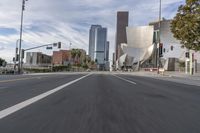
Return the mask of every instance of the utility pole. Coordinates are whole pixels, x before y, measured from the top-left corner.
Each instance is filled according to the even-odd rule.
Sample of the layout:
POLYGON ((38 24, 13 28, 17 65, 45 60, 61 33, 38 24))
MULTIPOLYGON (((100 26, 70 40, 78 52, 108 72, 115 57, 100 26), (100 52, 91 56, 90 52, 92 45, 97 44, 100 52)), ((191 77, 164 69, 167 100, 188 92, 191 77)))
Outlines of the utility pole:
POLYGON ((19 57, 18 70, 19 75, 22 71, 21 72, 22 68, 21 70, 22 62, 22 57, 21 59, 22 53, 21 47, 22 41, 22 37, 23 23, 23 17, 24 13, 23 13, 25 9, 25 2, 29 0, 22 0, 22 4, 21 17, 20 33, 19 47, 19 57))

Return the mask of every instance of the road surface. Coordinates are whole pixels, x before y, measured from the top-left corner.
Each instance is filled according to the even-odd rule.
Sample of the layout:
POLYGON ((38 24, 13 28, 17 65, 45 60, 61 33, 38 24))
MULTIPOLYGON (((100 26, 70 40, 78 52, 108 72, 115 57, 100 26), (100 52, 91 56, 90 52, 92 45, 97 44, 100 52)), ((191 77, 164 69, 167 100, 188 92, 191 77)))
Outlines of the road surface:
POLYGON ((86 74, 61 74, 25 76, 16 76, 0 77, 0 132, 3 133, 200 133, 200 87, 161 80, 145 77, 130 76, 126 75, 103 73, 105 74, 94 73, 86 74))

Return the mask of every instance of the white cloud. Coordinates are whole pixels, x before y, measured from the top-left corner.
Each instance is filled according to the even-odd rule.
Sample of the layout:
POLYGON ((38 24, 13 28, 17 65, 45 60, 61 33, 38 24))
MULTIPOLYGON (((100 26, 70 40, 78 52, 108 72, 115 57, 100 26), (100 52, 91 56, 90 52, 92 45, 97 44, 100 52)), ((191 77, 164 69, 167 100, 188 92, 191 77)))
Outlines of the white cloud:
MULTIPOLYGON (((23 46, 27 48, 30 47, 41 44, 51 43, 61 41, 65 43, 64 48, 68 48, 71 41, 74 47, 84 48, 88 52, 88 39, 89 29, 91 24, 100 24, 103 26, 108 28, 108 39, 111 45, 111 55, 114 50, 115 40, 116 14, 117 11, 121 10, 125 10, 130 11, 130 25, 143 25, 148 24, 148 22, 156 20, 158 18, 158 14, 159 0, 139 0, 125 0, 121 1, 111 0, 71 0, 73 1, 65 0, 30 0, 26 2, 26 9, 24 13, 24 30, 23 39, 24 41, 23 46)), ((20 20, 21 0, 0 0, 0 27, 11 28, 15 29, 19 32, 20 20)), ((11 60, 14 52, 16 40, 19 38, 19 33, 18 34, 6 35, 0 34, 0 57, 4 57, 8 60, 11 60), (6 48, 3 50, 1 49, 6 48)), ((170 11, 166 10, 173 4, 179 2, 183 2, 183 0, 163 0, 163 17, 172 18, 174 15, 177 7, 174 7, 174 10, 170 11)))

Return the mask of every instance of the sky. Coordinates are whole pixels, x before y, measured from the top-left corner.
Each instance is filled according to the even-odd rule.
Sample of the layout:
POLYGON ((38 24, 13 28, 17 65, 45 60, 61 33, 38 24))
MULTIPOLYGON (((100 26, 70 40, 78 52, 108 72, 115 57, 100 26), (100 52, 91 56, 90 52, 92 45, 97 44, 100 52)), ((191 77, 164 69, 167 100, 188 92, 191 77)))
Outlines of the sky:
MULTIPOLYGON (((26 2, 24 14, 23 37, 22 48, 29 48, 40 45, 53 43, 58 42, 62 42, 62 49, 70 49, 70 41, 73 48, 80 48, 86 50, 88 53, 89 37, 89 29, 92 24, 99 24, 108 29, 108 41, 110 41, 110 59, 112 59, 112 54, 115 49, 116 19, 117 11, 129 11, 129 26, 142 26, 146 25, 150 22, 158 20, 159 8, 159 0, 28 0, 26 2)), ((15 53, 16 42, 19 38, 20 21, 22 0, 0 0, 0 57, 6 59, 7 62, 11 63, 15 53)), ((175 15, 177 11, 179 5, 184 4, 185 0, 162 0, 162 17, 168 19, 172 19, 175 15)), ((52 50, 46 50, 45 48, 41 48, 33 51, 42 52, 48 54, 52 54, 52 50)), ((54 48, 53 50, 59 50, 54 48)))

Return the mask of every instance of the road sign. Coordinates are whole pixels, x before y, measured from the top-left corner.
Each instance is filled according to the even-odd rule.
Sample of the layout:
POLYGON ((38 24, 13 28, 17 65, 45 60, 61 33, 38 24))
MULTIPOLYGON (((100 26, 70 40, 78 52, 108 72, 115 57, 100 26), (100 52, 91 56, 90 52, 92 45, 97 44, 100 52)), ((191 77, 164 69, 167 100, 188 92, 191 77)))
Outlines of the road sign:
POLYGON ((52 50, 54 48, 50 47, 46 47, 47 50, 52 50))

